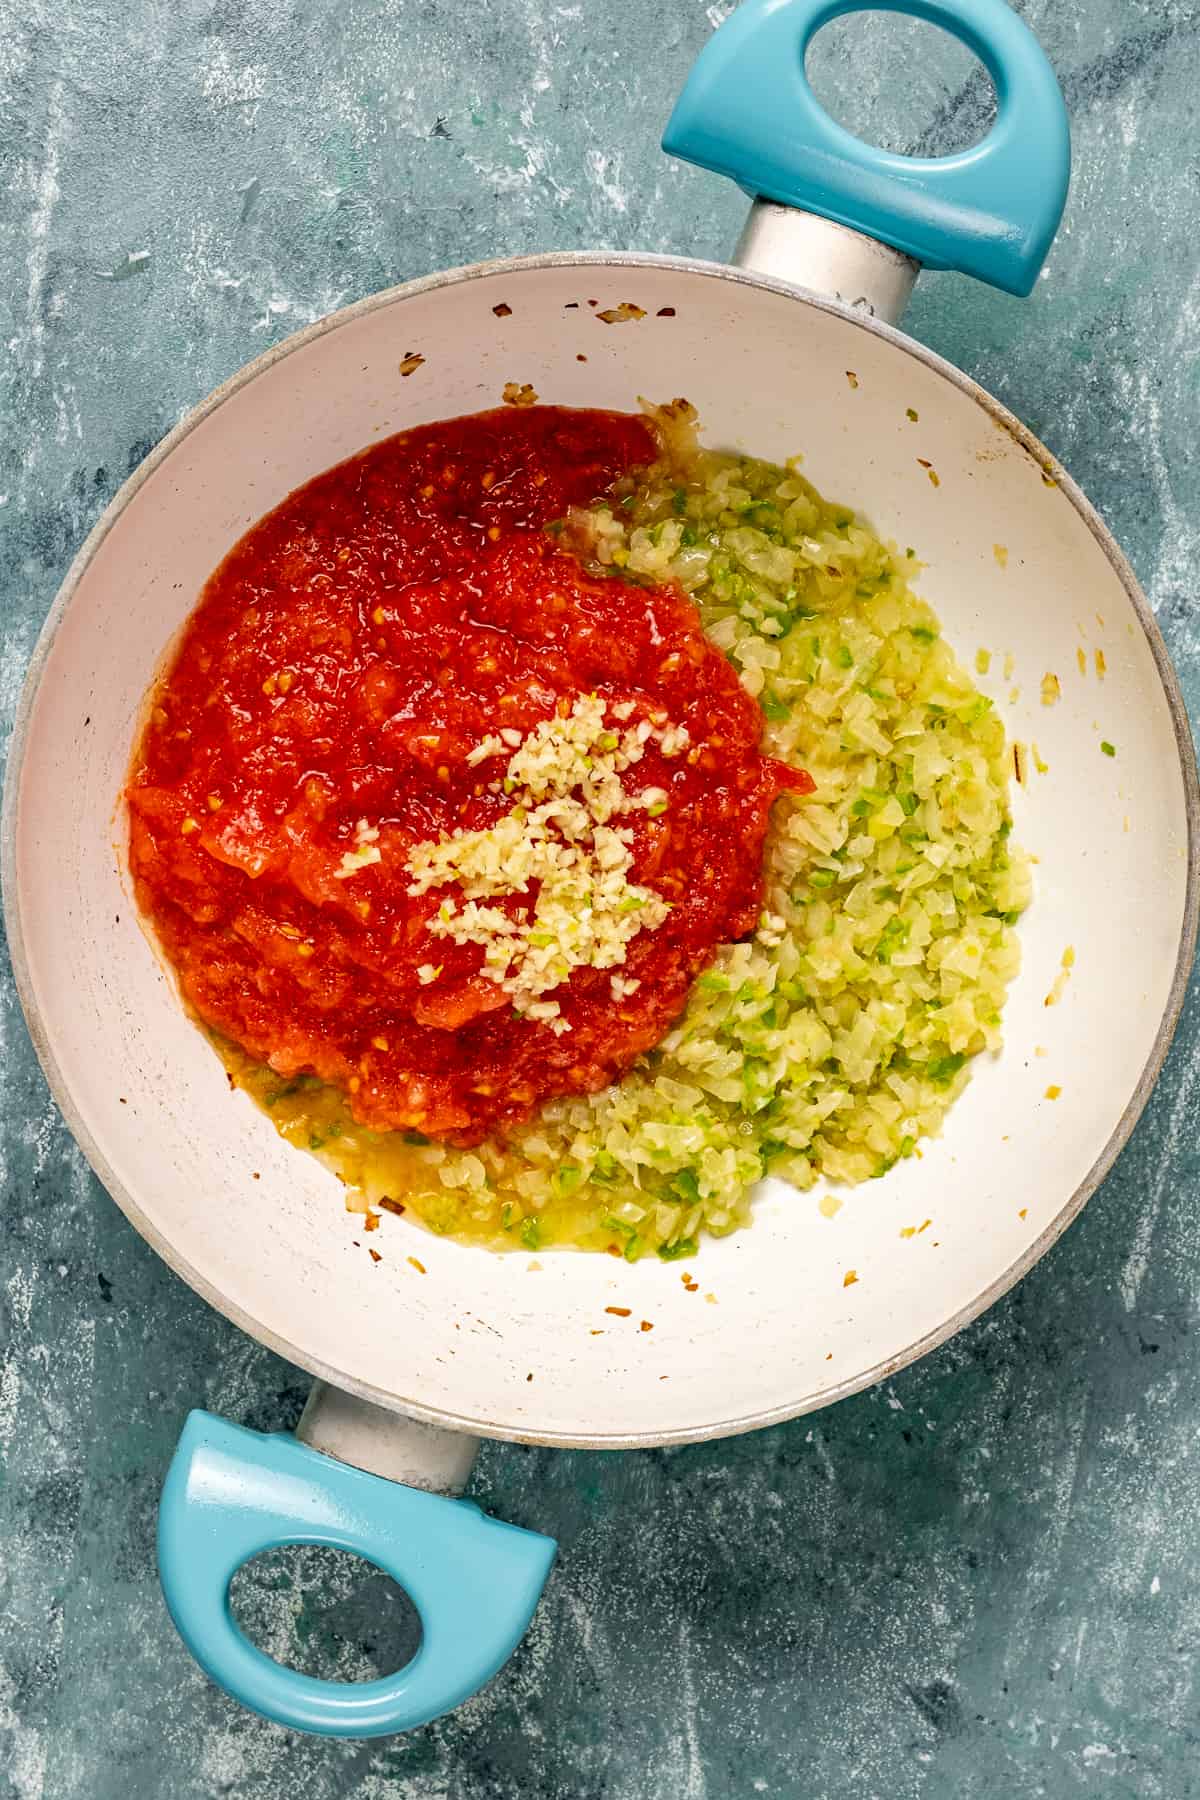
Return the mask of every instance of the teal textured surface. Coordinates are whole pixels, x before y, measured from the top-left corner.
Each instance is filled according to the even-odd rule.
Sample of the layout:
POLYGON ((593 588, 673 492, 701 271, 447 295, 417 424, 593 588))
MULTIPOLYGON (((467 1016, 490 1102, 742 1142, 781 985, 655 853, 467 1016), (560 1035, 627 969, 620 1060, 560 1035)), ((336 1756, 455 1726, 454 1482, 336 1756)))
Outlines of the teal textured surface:
MULTIPOLYGON (((596 1454, 485 1446, 470 1495, 496 1516, 554 1533, 562 1550, 529 1634, 508 1667, 456 1713, 404 1737, 353 1743, 302 1736, 250 1715, 204 1678, 173 1630, 155 1571, 155 1521, 162 1480, 187 1412, 198 1403, 263 1432, 295 1426, 309 1381, 217 1316, 158 1261, 94 1180, 51 1104, 5 971, 0 990, 0 1793, 4 1800, 964 1800, 1197 1800, 1200 1557, 1200 988, 1194 983, 1166 1072, 1130 1145, 1076 1227, 1014 1292, 930 1359, 830 1411, 736 1441, 646 1453, 596 1454)), ((246 4, 0 0, 0 733, 6 734, 34 639, 72 556, 120 482, 187 409, 257 352, 336 306, 401 279, 500 253, 607 246, 727 257, 746 210, 731 183, 662 157, 657 134, 726 0, 666 0, 652 51, 617 1, 245 0, 246 4)), ((1129 552, 1169 643, 1194 717, 1200 704, 1199 192, 1195 178, 1200 9, 1189 0, 1019 0, 1059 74, 1071 116, 1077 171, 1062 228, 1031 299, 1022 302, 949 273, 921 278, 905 327, 999 395, 1063 459, 1129 552)), ((811 78, 853 126, 926 156, 967 141, 987 125, 987 80, 898 21, 891 41, 839 20, 813 41, 811 78)), ((239 1615, 262 1646, 347 1678, 377 1678, 403 1650, 381 1577, 354 1588, 315 1555, 284 1570, 257 1563, 240 1582, 239 1615)), ((604 326, 578 346, 603 355, 604 326)))
POLYGON ((997 119, 980 142, 948 156, 914 158, 866 144, 837 123, 817 101, 805 72, 807 53, 818 31, 838 17, 864 9, 868 0, 745 0, 703 50, 672 113, 662 144, 669 153, 735 179, 748 193, 806 209, 897 247, 927 267, 966 273, 1019 296, 1031 292, 1063 214, 1070 177, 1069 127, 1058 81, 1036 37, 1003 0, 869 0, 872 10, 903 13, 943 28, 973 51, 993 79, 998 103, 997 119))
POLYGON ((440 1498, 351 1468, 300 1443, 288 1433, 259 1434, 197 1410, 189 1415, 164 1486, 158 1521, 158 1560, 166 1603, 185 1642, 207 1674, 238 1701, 281 1725, 323 1735, 365 1738, 393 1734, 426 1724, 477 1692, 506 1662, 527 1629, 554 1560, 554 1540, 489 1519, 471 1502, 440 1498), (282 1666, 248 1641, 232 1616, 227 1593, 236 1571, 259 1554, 286 1544, 326 1545, 348 1551, 373 1563, 400 1584, 416 1606, 423 1630, 419 1649, 410 1662, 389 1676, 368 1682, 323 1681, 282 1666))

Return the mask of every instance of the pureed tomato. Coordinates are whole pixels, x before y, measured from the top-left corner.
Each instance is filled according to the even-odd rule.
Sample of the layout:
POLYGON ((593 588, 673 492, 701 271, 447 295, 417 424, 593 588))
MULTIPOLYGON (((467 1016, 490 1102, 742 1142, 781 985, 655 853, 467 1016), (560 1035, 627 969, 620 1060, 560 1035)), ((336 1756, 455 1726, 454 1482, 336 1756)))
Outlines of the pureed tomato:
MULTIPOLYGON (((244 536, 209 581, 153 703, 129 779, 130 855, 138 895, 200 1019, 284 1076, 315 1074, 345 1090, 355 1117, 374 1129, 404 1128, 466 1144, 523 1119, 548 1096, 600 1090, 663 1036, 716 947, 753 929, 761 906, 761 855, 770 805, 782 790, 812 791, 809 777, 758 754, 762 717, 680 590, 590 576, 543 528, 657 454, 649 427, 636 416, 532 406, 427 425, 377 445, 300 488, 244 536), (640 905, 655 922, 622 941, 618 963, 555 965, 566 977, 530 997, 505 978, 505 944, 538 940, 539 881, 480 901, 503 926, 485 968, 486 929, 471 942, 447 933, 469 902, 456 881, 420 888, 414 859, 455 832, 490 833, 522 802, 517 824, 546 792, 524 793, 505 772, 522 747, 565 729, 600 701, 604 717, 600 751, 639 740, 636 758, 619 772, 626 808, 610 821, 625 865, 606 926, 640 905)), ((577 828, 550 820, 551 860, 577 828)))

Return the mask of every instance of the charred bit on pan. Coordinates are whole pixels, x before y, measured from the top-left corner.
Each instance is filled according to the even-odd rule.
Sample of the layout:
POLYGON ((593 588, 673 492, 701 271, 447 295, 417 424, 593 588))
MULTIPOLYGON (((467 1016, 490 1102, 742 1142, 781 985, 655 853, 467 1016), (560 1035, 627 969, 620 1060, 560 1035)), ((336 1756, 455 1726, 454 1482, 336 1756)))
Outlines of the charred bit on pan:
POLYGON ((492 311, 497 318, 505 318, 512 315, 512 308, 504 301, 493 306, 492 311))
POLYGON ((598 311, 595 316, 602 322, 611 325, 640 320, 646 316, 645 309, 631 302, 623 301, 616 307, 598 311))

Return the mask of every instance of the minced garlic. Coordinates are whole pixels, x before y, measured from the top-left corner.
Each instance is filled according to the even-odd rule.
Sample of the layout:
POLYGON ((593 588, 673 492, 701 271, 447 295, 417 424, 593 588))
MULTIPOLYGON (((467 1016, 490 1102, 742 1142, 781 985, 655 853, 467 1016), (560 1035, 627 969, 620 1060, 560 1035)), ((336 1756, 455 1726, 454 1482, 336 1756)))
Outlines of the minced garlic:
POLYGON ((334 871, 334 879, 346 880, 366 867, 380 862, 382 857, 377 845, 380 829, 369 825, 367 819, 359 819, 356 828, 355 842, 356 848, 343 854, 339 868, 334 871))
MULTIPOLYGON (((510 995, 516 1010, 560 1033, 570 1029, 557 1000, 545 998, 579 967, 610 969, 625 963, 629 944, 640 931, 659 929, 671 908, 654 889, 630 882, 632 832, 615 821, 639 811, 654 819, 669 809, 668 791, 658 786, 627 794, 619 777, 642 760, 651 740, 668 756, 683 755, 691 741, 684 726, 630 721, 634 708, 624 703, 612 709, 620 730, 607 723, 605 702, 594 694, 577 699, 568 713, 543 721, 523 739, 513 730, 486 736, 467 756, 472 765, 509 751, 505 775, 490 787, 513 797, 512 809, 487 830, 458 830, 443 840, 416 845, 407 857, 413 897, 452 883, 461 890, 461 902, 446 898, 427 925, 431 935, 484 949, 483 975, 510 995), (535 905, 512 912, 489 902, 526 894, 537 883, 535 905)), ((614 1000, 626 997, 639 984, 616 976, 611 987, 614 1000)))

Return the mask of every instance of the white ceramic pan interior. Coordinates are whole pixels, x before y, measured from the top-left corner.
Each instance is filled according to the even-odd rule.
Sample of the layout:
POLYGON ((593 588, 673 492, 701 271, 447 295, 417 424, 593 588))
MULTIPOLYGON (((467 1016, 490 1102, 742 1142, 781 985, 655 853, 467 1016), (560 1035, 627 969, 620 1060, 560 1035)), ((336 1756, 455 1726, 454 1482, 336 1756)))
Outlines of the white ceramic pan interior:
POLYGON ((47 629, 16 735, 6 838, 9 923, 21 992, 58 1101, 105 1185, 171 1266, 244 1329, 338 1386, 430 1421, 499 1437, 606 1446, 675 1441, 747 1429, 818 1406, 894 1370, 978 1313, 1040 1255, 1078 1210, 1125 1140, 1165 1052, 1191 954, 1196 902, 1188 871, 1196 780, 1181 702, 1159 637, 1125 564, 1081 496, 1020 427, 955 371, 889 328, 760 278, 662 258, 550 257, 430 279, 361 303, 263 358, 216 395, 144 465, 81 554, 47 629), (823 1217, 818 1198, 767 1183, 750 1229, 701 1248, 691 1294, 669 1265, 566 1253, 499 1255, 437 1239, 389 1215, 369 1258, 332 1175, 279 1140, 267 1119, 228 1085, 137 922, 124 867, 124 822, 115 811, 143 695, 208 574, 248 526, 309 477, 391 432, 497 404, 506 381, 529 382, 546 403, 634 409, 639 395, 693 400, 710 442, 778 459, 802 451, 808 476, 928 563, 920 584, 962 659, 992 651, 985 688, 1016 739, 1035 744, 1048 770, 1014 791, 1015 837, 1037 856, 1035 901, 1019 926, 1024 966, 1009 995, 1002 1054, 980 1062, 941 1139, 823 1217), (636 302, 646 317, 608 327, 587 302, 636 302), (1057 675, 1062 699, 1042 704, 1046 675, 1057 675), (399 369, 409 351, 425 359, 408 378, 399 369))

